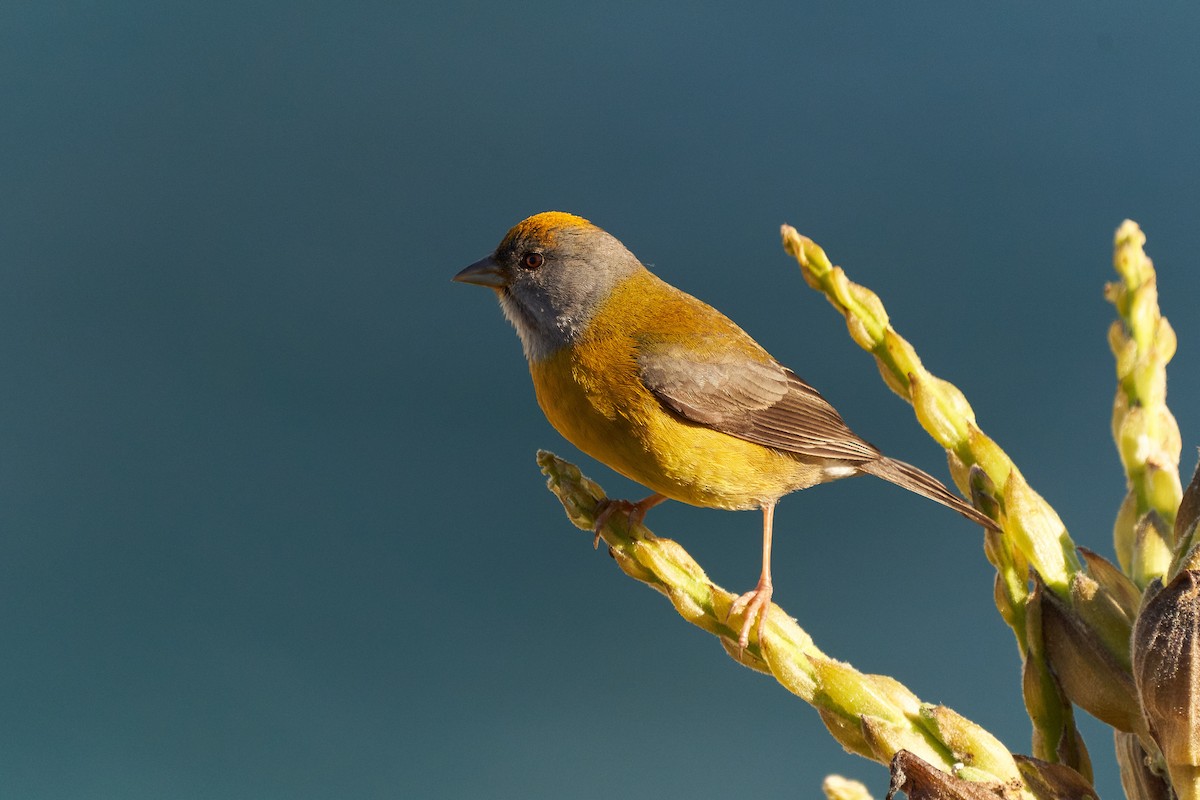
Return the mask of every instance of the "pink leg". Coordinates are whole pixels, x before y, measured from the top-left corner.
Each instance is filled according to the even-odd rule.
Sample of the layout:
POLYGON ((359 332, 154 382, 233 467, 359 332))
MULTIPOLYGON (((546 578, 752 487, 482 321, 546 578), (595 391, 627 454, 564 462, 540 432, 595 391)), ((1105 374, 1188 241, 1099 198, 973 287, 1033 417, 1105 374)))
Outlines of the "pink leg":
POLYGON ((764 515, 762 552, 763 564, 759 580, 755 589, 737 598, 731 606, 730 617, 745 612, 739 638, 739 647, 743 649, 749 645, 749 632, 757 617, 756 635, 761 642, 763 625, 770 607, 770 602, 773 590, 770 571, 770 563, 774 508, 777 501, 772 501, 761 506, 764 515))
POLYGON ((642 523, 645 515, 649 509, 663 502, 669 498, 661 494, 655 493, 635 503, 627 500, 615 500, 607 499, 600 502, 593 527, 594 538, 593 543, 594 548, 598 547, 601 529, 611 516, 618 511, 626 512, 630 528, 642 523))

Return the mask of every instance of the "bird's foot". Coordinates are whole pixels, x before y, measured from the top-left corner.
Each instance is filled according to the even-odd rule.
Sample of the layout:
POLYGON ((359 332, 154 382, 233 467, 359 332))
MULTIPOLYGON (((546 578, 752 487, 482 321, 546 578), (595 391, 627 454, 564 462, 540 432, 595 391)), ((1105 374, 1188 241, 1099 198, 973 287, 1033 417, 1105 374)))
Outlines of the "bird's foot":
POLYGON ((769 610, 773 589, 770 579, 760 579, 755 589, 740 596, 733 602, 730 608, 729 617, 733 618, 744 611, 744 617, 738 640, 739 647, 743 650, 749 645, 749 633, 757 618, 756 635, 761 642, 764 622, 769 610))
POLYGON ((593 547, 597 549, 600 538, 600 531, 613 514, 619 512, 627 514, 628 525, 631 529, 636 525, 641 524, 648 510, 666 499, 664 495, 654 494, 640 501, 619 500, 607 499, 601 500, 597 506, 595 520, 592 529, 594 534, 593 547))

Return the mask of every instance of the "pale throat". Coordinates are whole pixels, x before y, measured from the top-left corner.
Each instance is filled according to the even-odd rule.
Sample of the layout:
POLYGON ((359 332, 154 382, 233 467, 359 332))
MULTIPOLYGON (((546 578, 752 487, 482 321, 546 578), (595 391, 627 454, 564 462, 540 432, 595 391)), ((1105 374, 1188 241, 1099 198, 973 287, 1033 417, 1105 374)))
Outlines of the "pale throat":
POLYGON ((567 315, 556 313, 546 304, 522 295, 519 299, 511 292, 500 292, 498 296, 503 313, 516 330, 521 341, 525 357, 530 363, 543 361, 574 341, 590 319, 590 314, 567 315))

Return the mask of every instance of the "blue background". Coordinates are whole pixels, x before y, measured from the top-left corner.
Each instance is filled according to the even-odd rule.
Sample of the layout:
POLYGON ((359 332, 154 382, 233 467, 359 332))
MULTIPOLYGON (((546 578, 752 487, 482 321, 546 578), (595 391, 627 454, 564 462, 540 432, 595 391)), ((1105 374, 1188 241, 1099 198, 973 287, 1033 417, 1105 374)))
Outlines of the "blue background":
MULTIPOLYGON (((616 496, 643 492, 563 443, 537 410, 517 340, 486 291, 449 283, 454 271, 489 252, 511 224, 542 209, 573 210, 611 231, 666 279, 720 307, 833 401, 856 430, 890 454, 947 476, 942 456, 779 247, 778 225, 789 221, 880 296, 930 368, 966 390, 982 423, 1058 510, 1078 542, 1111 555, 1111 524, 1125 485, 1108 431, 1114 372, 1106 341, 1112 231, 1127 216, 1143 224, 1179 345, 1170 387, 1191 474, 1198 429, 1200 252, 1200 13, 1194 5, 1044 4, 684 4, 16 3, 0 7, 0 796, 18 798, 252 798, 817 796, 820 778, 834 770, 864 779, 882 797, 886 770, 840 751, 810 709, 767 678, 733 664, 709 636, 683 623, 661 597, 626 578, 565 519, 533 463, 537 447, 574 459, 616 496)), ((944 702, 1028 753, 1013 639, 994 611, 979 530, 942 508, 875 480, 847 481, 785 499, 776 517, 776 598, 831 655, 902 680, 926 700, 944 702)), ((650 527, 681 540, 723 586, 746 590, 757 576, 759 517, 666 504, 650 514, 650 527)), ((1103 797, 1120 796, 1107 729, 1086 721, 1103 797)))

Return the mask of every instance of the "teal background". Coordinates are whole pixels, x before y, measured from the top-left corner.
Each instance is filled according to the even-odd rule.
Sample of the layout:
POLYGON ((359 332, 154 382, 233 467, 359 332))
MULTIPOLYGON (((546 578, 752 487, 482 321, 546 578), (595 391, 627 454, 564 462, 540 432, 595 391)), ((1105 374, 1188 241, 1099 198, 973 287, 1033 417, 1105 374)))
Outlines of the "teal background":
MULTIPOLYGON (((764 677, 733 664, 709 636, 681 622, 663 598, 621 575, 546 493, 533 454, 546 447, 578 462, 616 496, 643 491, 571 449, 537 410, 517 340, 486 291, 448 281, 526 215, 551 208, 581 213, 615 234, 665 279, 717 305, 833 401, 856 430, 889 453, 946 477, 943 457, 778 246, 779 223, 791 222, 882 298, 929 368, 966 391, 981 421, 1061 514, 1077 542, 1107 554, 1124 480, 1108 433, 1114 370, 1106 342, 1112 230, 1127 216, 1143 224, 1179 345, 1169 388, 1190 475, 1199 441, 1200 252, 1200 13, 1194 5, 1048 4, 731 4, 9 3, 0 9, 0 798, 816 797, 827 772, 862 778, 882 797, 886 770, 841 752, 812 710, 764 677)), ((944 702, 1028 753, 1013 639, 994 611, 979 530, 944 509, 880 482, 861 479, 787 497, 776 516, 776 598, 830 654, 903 681, 926 700, 944 702)), ((759 516, 666 505, 649 515, 651 528, 680 540, 723 586, 747 590, 757 575, 759 516)), ((1107 729, 1084 722, 1105 798, 1120 796, 1107 729)))

